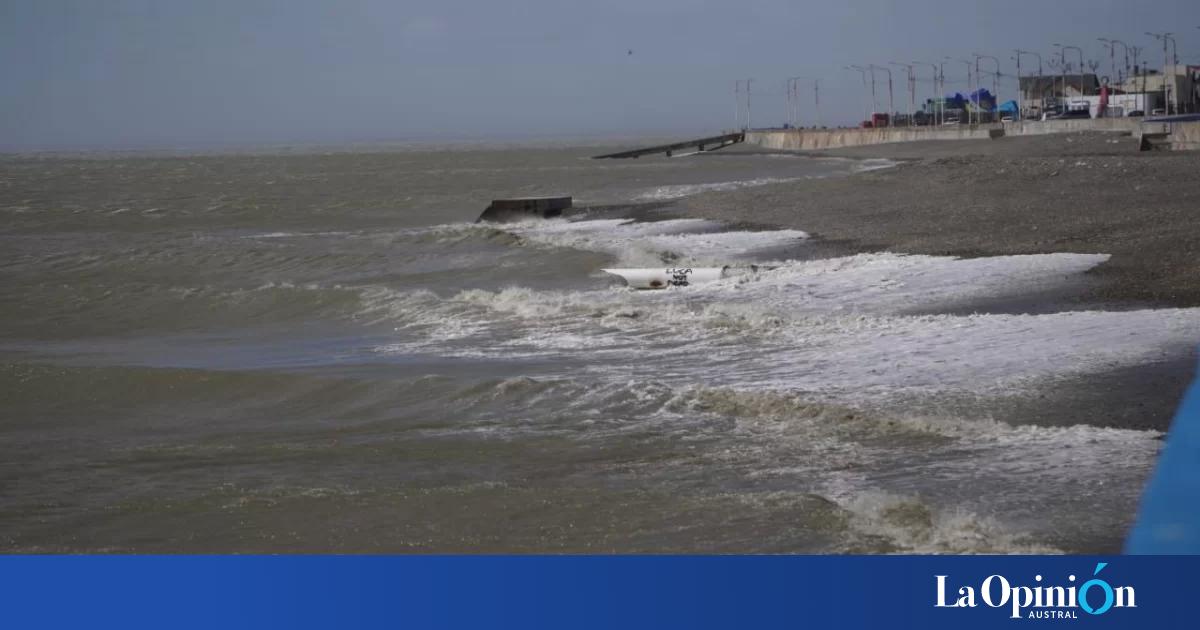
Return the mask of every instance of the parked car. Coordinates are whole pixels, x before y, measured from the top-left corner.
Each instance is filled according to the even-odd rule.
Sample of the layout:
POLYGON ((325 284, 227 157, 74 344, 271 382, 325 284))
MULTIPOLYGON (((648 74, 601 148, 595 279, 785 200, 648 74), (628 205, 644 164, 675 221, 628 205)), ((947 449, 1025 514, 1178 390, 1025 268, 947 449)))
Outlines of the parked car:
POLYGON ((1140 110, 1133 110, 1127 113, 1126 117, 1144 117, 1144 111, 1140 110))

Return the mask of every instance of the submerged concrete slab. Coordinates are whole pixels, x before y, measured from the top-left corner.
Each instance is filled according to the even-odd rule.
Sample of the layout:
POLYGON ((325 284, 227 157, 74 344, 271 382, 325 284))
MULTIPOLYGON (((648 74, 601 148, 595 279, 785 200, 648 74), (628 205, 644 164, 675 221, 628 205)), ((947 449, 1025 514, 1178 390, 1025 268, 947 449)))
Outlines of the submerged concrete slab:
POLYGON ((555 197, 536 197, 501 199, 493 200, 475 222, 508 222, 524 220, 532 218, 550 218, 560 216, 564 210, 571 208, 573 203, 573 198, 569 196, 559 196, 555 197))

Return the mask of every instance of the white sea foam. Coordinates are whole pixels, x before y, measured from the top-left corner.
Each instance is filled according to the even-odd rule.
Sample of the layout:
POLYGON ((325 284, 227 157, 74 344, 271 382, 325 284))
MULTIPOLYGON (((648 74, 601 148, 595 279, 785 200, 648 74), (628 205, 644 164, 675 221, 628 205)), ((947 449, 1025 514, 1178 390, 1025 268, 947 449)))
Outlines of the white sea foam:
POLYGON ((635 199, 641 201, 671 200, 711 191, 725 191, 800 180, 806 178, 776 178, 768 177, 724 182, 661 186, 637 195, 635 199))
POLYGON ((899 164, 891 160, 879 158, 872 158, 859 161, 852 168, 853 172, 858 173, 891 168, 899 164))
MULTIPOLYGON (((831 400, 854 401, 950 391, 993 393, 1029 388, 1047 378, 1096 372, 1163 358, 1200 340, 1200 310, 1168 309, 1113 312, 1081 311, 1031 315, 986 314, 908 316, 907 311, 947 306, 992 295, 1016 296, 1063 282, 1105 260, 1103 256, 1058 254, 962 260, 944 257, 876 255, 793 264, 750 279, 732 279, 679 291, 645 293, 619 289, 592 291, 538 291, 523 288, 466 291, 438 305, 435 314, 423 317, 424 326, 452 328, 457 339, 470 338, 469 348, 458 349, 474 356, 536 356, 568 358, 595 375, 656 375, 682 383, 702 383, 756 390, 799 390, 831 400), (470 336, 471 325, 487 334, 470 336)), ((402 352, 408 345, 402 342, 389 350, 402 352)))
MULTIPOLYGON (((1019 301, 1069 287, 1109 257, 1101 254, 1059 254, 965 259, 885 253, 795 262, 702 285, 648 293, 615 287, 584 291, 550 291, 524 287, 463 291, 452 296, 376 289, 362 300, 371 318, 395 323, 397 338, 376 352, 482 358, 488 360, 535 359, 552 384, 520 381, 504 389, 518 407, 547 399, 588 428, 579 439, 600 440, 652 430, 679 440, 721 445, 696 449, 694 457, 714 470, 739 470, 749 484, 829 498, 833 529, 846 532, 835 548, 853 552, 995 553, 1052 552, 1074 539, 1061 531, 1103 532, 1121 528, 1160 444, 1159 433, 1081 425, 1061 427, 1019 426, 998 418, 963 417, 950 401, 1031 396, 1067 379, 1177 356, 1200 340, 1200 309, 1089 310, 1027 314, 935 314, 994 299, 1019 301), (1105 511, 1086 504, 1089 496, 1104 496, 1105 511), (1046 505, 1073 501, 1071 509, 1046 511, 1046 505), (1085 527, 1075 522, 1081 510, 1091 515, 1085 527)), ((714 232, 715 225, 696 221, 652 224, 592 221, 521 224, 512 232, 528 243, 615 252, 745 253, 769 243, 796 242, 797 234, 714 232)), ((520 427, 510 421, 488 429, 509 434, 546 427, 520 427)), ((676 475, 667 461, 637 475, 676 475)))
POLYGON ((891 313, 950 306, 982 299, 1026 295, 1075 284, 1080 274, 1108 260, 1109 256, 1101 254, 1059 254, 993 257, 968 259, 883 253, 790 263, 757 274, 734 276, 720 282, 694 287, 694 292, 724 296, 736 296, 762 307, 776 306, 791 312, 853 313, 858 312, 891 313))
MULTIPOLYGON (((472 289, 449 295, 375 287, 362 290, 360 318, 393 325, 396 338, 375 352, 500 360, 535 359, 539 379, 509 379, 488 396, 514 408, 553 403, 577 425, 563 434, 571 439, 603 440, 646 431, 717 446, 697 448, 694 459, 720 470, 740 470, 755 487, 796 488, 789 496, 811 494, 832 500, 829 518, 846 531, 842 551, 953 553, 1054 552, 1082 507, 1047 515, 1046 504, 1101 492, 1112 509, 1095 516, 1085 531, 1119 528, 1160 445, 1159 433, 1081 425, 1062 427, 1017 426, 998 418, 963 417, 949 401, 1015 397, 1043 391, 1059 381, 1176 356, 1200 340, 1200 309, 1084 310, 1030 314, 954 314, 995 299, 1015 304, 1077 285, 1087 272, 1109 259, 1101 253, 961 258, 878 253, 823 260, 773 262, 770 268, 701 285, 648 293, 613 286, 596 290, 472 289), (1042 488, 1031 502, 1029 486, 1042 488)), ((482 229, 514 235, 513 246, 562 247, 610 253, 623 260, 661 261, 664 253, 727 264, 737 255, 760 256, 769 248, 803 242, 803 232, 727 232, 717 223, 693 219, 644 223, 620 220, 527 222, 494 227, 443 226, 446 234, 482 229)), ((515 418, 480 429, 505 435, 553 430, 540 421, 523 422, 515 418)), ((669 461, 638 475, 674 475, 669 461)))
POLYGON ((624 220, 558 221, 527 222, 504 227, 505 231, 518 235, 526 241, 547 246, 572 248, 614 254, 623 265, 658 265, 664 263, 698 265, 708 263, 725 264, 740 257, 763 250, 796 244, 808 238, 808 233, 794 230, 748 231, 716 231, 723 227, 721 223, 697 219, 680 219, 654 222, 636 222, 624 220))

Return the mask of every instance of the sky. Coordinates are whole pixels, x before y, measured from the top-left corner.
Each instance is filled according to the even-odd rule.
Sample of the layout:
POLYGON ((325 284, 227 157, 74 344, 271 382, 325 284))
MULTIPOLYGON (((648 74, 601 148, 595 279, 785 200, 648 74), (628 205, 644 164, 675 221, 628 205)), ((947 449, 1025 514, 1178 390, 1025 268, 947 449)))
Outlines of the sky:
MULTIPOLYGON (((1099 72, 1106 75, 1108 55, 1097 37, 1115 38, 1145 49, 1153 67, 1162 66, 1162 45, 1144 32, 1175 31, 1181 61, 1200 64, 1200 0, 1012 0, 1008 1, 882 0, 609 0, 582 2, 551 0, 0 0, 0 150, 507 139, 714 132, 735 126, 734 80, 753 78, 751 103, 754 125, 778 125, 786 120, 785 78, 802 76, 801 124, 856 124, 866 107, 861 76, 845 65, 969 58, 974 52, 999 57, 1003 74, 1014 76, 1013 48, 1055 55, 1054 43, 1080 46, 1087 59, 1104 60, 1099 72), (821 116, 818 120, 811 83, 821 79, 821 116)), ((908 100, 904 68, 893 67, 896 109, 903 111, 908 100)), ((966 88, 963 63, 946 66, 949 89, 966 88)), ((918 101, 929 95, 931 69, 918 67, 918 101)), ((879 110, 886 111, 886 74, 879 73, 879 110)), ((1015 98, 1015 82, 1001 88, 1001 99, 1015 98)))

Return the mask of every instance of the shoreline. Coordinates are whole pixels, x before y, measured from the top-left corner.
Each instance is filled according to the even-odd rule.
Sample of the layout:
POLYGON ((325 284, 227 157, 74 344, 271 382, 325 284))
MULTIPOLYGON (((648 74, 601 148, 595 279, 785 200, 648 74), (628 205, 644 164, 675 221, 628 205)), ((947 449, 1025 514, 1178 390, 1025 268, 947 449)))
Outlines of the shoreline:
MULTIPOLYGON (((684 215, 764 228, 800 229, 812 234, 812 243, 835 255, 886 251, 965 258, 1048 253, 1104 253, 1112 258, 1085 274, 1086 284, 1077 291, 1034 298, 1081 309, 1189 308, 1200 304, 1200 152, 1138 152, 1133 137, 1092 132, 977 140, 925 141, 792 153, 800 156, 895 160, 893 168, 859 172, 842 177, 796 181, 734 190, 705 192, 678 201, 673 209, 684 215)), ((1012 424, 1054 425, 1085 424, 1129 429, 1166 431, 1195 370, 1195 348, 1151 362, 1051 384, 1037 399, 998 400, 975 412, 987 411, 1012 424)))
POLYGON ((1112 259, 1092 272, 1101 282, 1084 300, 1091 302, 1187 307, 1200 305, 1200 212, 1200 152, 1137 152, 1135 138, 1110 133, 1092 132, 979 140, 923 141, 800 153, 807 156, 891 160, 898 163, 892 168, 862 171, 843 177, 786 182, 733 190, 704 192, 679 200, 675 206, 685 215, 737 223, 805 230, 819 240, 839 242, 858 252, 894 251, 903 253, 973 257, 1067 252, 1112 254, 1112 259))

